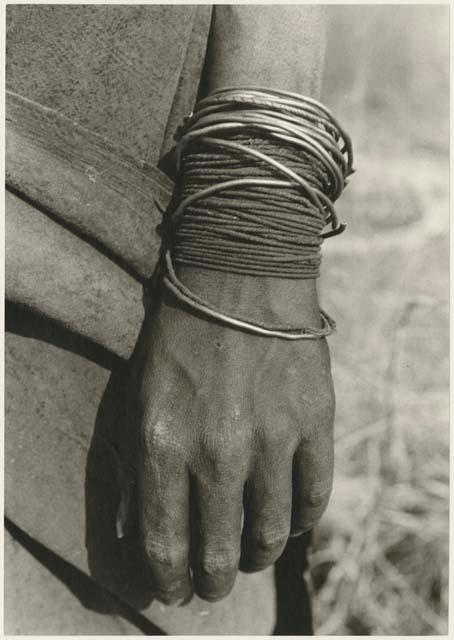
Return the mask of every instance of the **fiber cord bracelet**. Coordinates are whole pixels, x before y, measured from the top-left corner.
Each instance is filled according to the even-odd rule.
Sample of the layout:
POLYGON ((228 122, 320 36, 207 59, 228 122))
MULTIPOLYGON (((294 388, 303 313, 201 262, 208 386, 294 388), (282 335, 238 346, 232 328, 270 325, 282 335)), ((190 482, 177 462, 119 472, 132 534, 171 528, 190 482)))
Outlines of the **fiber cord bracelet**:
POLYGON ((222 313, 189 289, 178 278, 172 263, 259 277, 302 278, 318 277, 321 244, 324 239, 341 233, 346 227, 337 220, 334 203, 341 194, 353 172, 353 157, 350 139, 325 107, 316 100, 285 91, 256 88, 227 88, 216 90, 199 102, 194 113, 190 114, 178 131, 177 168, 182 178, 180 201, 171 216, 172 240, 164 255, 164 285, 179 299, 197 311, 237 328, 284 339, 315 339, 327 336, 335 331, 335 323, 324 311, 320 312, 321 324, 320 328, 301 328, 288 325, 270 326, 245 318, 235 317, 222 313))
MULTIPOLYGON (((186 200, 183 214, 176 224, 174 256, 177 262, 188 264, 198 265, 245 274, 249 273, 296 278, 317 276, 319 259, 317 252, 322 239, 319 233, 325 225, 325 214, 320 208, 289 189, 286 182, 263 176, 263 168, 257 167, 255 158, 249 166, 245 157, 239 167, 228 165, 229 155, 222 155, 223 150, 215 150, 206 155, 199 149, 194 155, 189 151, 185 154, 184 195, 190 198, 186 200), (245 173, 252 177, 228 181, 226 177, 232 178, 245 173), (203 190, 204 202, 193 204, 203 190), (287 258, 289 247, 294 248, 291 262, 287 258), (265 246, 274 247, 272 257, 269 250, 262 251, 265 246), (205 253, 196 251, 204 244, 205 253), (218 250, 216 263, 211 259, 218 250), (241 190, 236 189, 239 183, 243 186, 241 190), (237 242, 231 242, 236 234, 237 242), (273 190, 269 189, 269 184, 274 185, 273 190), (205 224, 199 224, 202 217, 205 224), (232 194, 234 199, 226 199, 232 194), (252 254, 255 258, 251 264, 252 254)), ((267 148, 268 153, 279 151, 266 141, 255 139, 253 145, 267 148)), ((306 178, 312 180, 310 166, 306 170, 306 178)), ((292 159, 287 148, 285 152, 288 163, 292 159)))

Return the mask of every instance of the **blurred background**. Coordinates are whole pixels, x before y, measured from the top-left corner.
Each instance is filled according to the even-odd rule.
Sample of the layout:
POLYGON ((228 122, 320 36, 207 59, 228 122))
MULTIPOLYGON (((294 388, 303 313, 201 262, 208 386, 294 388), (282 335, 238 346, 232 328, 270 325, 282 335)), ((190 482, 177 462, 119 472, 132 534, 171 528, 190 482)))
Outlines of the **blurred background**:
POLYGON ((353 138, 357 171, 338 204, 340 219, 348 224, 345 234, 326 242, 320 283, 322 303, 338 322, 338 333, 330 342, 337 399, 335 487, 331 503, 316 536, 312 568, 316 630, 318 634, 404 635, 447 634, 448 595, 449 413, 449 42, 449 7, 445 5, 339 5, 328 7, 330 25, 323 99, 353 138))

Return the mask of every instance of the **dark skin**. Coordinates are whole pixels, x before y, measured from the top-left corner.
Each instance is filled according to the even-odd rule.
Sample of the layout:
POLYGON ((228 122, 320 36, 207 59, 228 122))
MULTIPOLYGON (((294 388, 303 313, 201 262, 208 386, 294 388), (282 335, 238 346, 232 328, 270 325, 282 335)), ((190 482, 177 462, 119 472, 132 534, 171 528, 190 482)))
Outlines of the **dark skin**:
MULTIPOLYGON (((276 562, 290 536, 312 528, 326 508, 332 486, 334 397, 328 347, 325 340, 288 341, 240 331, 195 314, 164 290, 154 309, 147 316, 134 366, 139 394, 137 406, 142 436, 139 469, 139 508, 144 548, 156 596, 167 604, 183 600, 194 591, 205 600, 220 600, 231 591, 240 563, 245 570, 258 571, 276 562)), ((249 85, 279 88, 318 98, 324 47, 322 8, 311 6, 242 6, 216 5, 209 58, 208 88, 249 85)), ((319 307, 315 281, 243 276, 187 267, 177 270, 182 282, 227 313, 276 324, 289 322, 298 326, 319 326, 319 307)))

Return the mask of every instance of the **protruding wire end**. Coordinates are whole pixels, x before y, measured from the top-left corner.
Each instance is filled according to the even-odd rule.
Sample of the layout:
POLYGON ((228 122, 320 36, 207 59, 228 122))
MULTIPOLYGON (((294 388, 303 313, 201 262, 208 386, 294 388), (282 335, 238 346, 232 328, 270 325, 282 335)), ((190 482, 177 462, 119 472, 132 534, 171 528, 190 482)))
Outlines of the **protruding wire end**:
POLYGON ((332 237, 339 235, 344 232, 347 226, 346 224, 342 223, 340 223, 337 227, 331 230, 321 234, 321 235, 324 239, 332 237))

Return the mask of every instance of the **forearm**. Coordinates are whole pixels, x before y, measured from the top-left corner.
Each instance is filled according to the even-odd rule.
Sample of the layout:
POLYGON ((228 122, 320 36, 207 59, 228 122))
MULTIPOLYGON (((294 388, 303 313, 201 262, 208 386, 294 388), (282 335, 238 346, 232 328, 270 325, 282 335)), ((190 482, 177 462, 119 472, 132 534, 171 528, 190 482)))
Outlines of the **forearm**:
POLYGON ((292 5, 215 5, 207 62, 207 82, 209 91, 224 86, 260 86, 297 92, 317 99, 320 94, 323 69, 325 45, 325 12, 322 6, 292 5))
MULTIPOLYGON (((235 86, 259 86, 295 92, 317 98, 320 93, 325 46, 324 9, 318 6, 257 6, 215 5, 207 60, 206 75, 208 92, 220 87, 235 86)), ((182 269, 181 276, 186 285, 198 292, 204 292, 213 304, 230 314, 245 314, 272 323, 287 322, 294 325, 316 325, 318 321, 318 307, 315 280, 288 280, 281 278, 243 276, 200 269, 182 269)))
MULTIPOLYGON (((188 596, 192 585, 200 597, 211 600, 223 598, 232 588, 241 557, 243 569, 256 572, 274 563, 283 551, 290 532, 302 532, 312 527, 326 508, 332 481, 334 399, 326 341, 316 340, 288 340, 289 335, 307 337, 299 328, 322 329, 314 279, 318 269, 319 228, 325 221, 325 211, 315 210, 309 181, 299 191, 291 181, 276 181, 265 157, 250 152, 264 144, 270 153, 310 171, 313 158, 291 148, 285 127, 277 128, 286 115, 280 101, 250 101, 251 111, 237 107, 248 93, 240 90, 229 103, 224 94, 211 95, 188 120, 181 136, 181 202, 174 212, 174 240, 165 257, 164 293, 151 323, 145 325, 140 405, 142 413, 141 440, 144 450, 140 467, 141 523, 145 549, 158 597, 170 603, 188 596), (259 338, 263 324, 285 327, 278 338, 259 338), (278 124, 262 127, 270 108, 278 124), (240 318, 247 318, 248 331, 237 330, 240 318)), ((207 72, 208 90, 229 86, 253 85, 319 96, 323 48, 321 10, 313 7, 256 7, 216 6, 207 72)), ((302 121, 310 109, 297 111, 302 121)))

